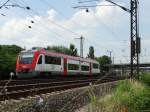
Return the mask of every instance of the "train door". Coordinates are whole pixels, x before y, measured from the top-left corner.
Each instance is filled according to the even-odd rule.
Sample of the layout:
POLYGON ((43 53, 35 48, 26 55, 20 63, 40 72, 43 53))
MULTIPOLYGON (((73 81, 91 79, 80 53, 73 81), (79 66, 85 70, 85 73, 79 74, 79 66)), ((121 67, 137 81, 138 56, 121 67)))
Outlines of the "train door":
POLYGON ((67 58, 64 58, 64 76, 68 75, 67 74, 67 58))
POLYGON ((45 56, 41 55, 40 55, 37 62, 36 69, 35 70, 40 72, 44 71, 44 64, 43 61, 44 63, 44 58, 43 57, 45 56))

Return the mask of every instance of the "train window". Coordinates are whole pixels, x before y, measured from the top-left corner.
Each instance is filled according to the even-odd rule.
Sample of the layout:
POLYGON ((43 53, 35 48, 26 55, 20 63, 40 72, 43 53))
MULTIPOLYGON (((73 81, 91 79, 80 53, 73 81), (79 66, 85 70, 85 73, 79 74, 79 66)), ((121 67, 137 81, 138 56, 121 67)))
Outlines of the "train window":
POLYGON ((89 71, 89 66, 83 65, 81 67, 82 72, 83 71, 89 71))
POLYGON ((75 64, 68 64, 68 70, 79 70, 79 65, 75 64))
POLYGON ((45 64, 50 64, 61 65, 61 58, 59 57, 46 56, 45 57, 45 64))
POLYGON ((98 69, 98 64, 93 63, 93 68, 98 69))
POLYGON ((32 60, 34 56, 34 54, 30 52, 23 52, 25 53, 21 53, 20 56, 20 63, 23 64, 31 64, 32 62, 32 60))
POLYGON ((21 57, 20 63, 23 64, 31 64, 32 63, 32 59, 34 58, 30 57, 21 57))
POLYGON ((42 57, 41 55, 38 61, 38 64, 42 64, 42 57))

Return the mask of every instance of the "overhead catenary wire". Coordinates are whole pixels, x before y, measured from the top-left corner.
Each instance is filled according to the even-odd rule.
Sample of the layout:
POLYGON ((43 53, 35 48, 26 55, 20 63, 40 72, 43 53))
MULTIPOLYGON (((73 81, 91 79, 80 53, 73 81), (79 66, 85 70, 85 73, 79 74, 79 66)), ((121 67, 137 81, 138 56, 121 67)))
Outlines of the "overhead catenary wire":
MULTIPOLYGON (((93 15, 96 20, 97 21, 101 24, 102 24, 103 27, 112 34, 112 35, 116 40, 116 36, 118 38, 117 41, 119 39, 118 35, 109 27, 107 26, 103 20, 95 15, 93 15)), ((80 10, 80 7, 84 7, 87 8, 85 7, 89 8, 88 4, 87 6, 82 5, 84 6, 77 6, 74 8, 79 8, 80 10)), ((107 4, 109 5, 105 5, 101 4, 103 5, 97 5, 100 6, 114 6, 116 5, 107 4)), ((93 6, 96 7, 98 6, 93 6)), ((89 11, 88 13, 90 13, 89 11)), ((92 1, 93 0, 91 0, 91 1, 92 1)), ((97 0, 97 1, 98 1, 99 0, 97 0)), ((84 1, 83 0, 83 2, 84 2, 84 1)))
MULTIPOLYGON (((59 27, 63 28, 63 29, 68 31, 74 34, 79 37, 80 36, 82 35, 75 33, 77 32, 71 31, 71 30, 66 28, 61 25, 56 23, 53 21, 51 22, 53 23, 59 27)), ((115 36, 113 37, 117 37, 113 31, 109 29, 108 28, 106 24, 102 22, 103 24, 103 26, 105 26, 107 30, 108 30, 115 36)), ((33 11, 36 13, 38 12, 33 11)), ((21 1, 25 2, 23 0, 21 1)), ((45 1, 46 0, 44 0, 44 1, 45 1)), ((46 3, 47 3, 47 2, 46 1, 46 3)), ((39 13, 38 14, 39 16, 39 13)), ((61 13, 61 15, 62 15, 62 14, 61 13)), ((63 15, 63 17, 64 17, 64 16, 63 15)))
POLYGON ((7 0, 7 1, 3 3, 0 7, 1 10, 4 6, 7 10, 9 6, 10 7, 16 7, 24 9, 30 10, 30 7, 26 6, 26 7, 21 6, 17 4, 8 4, 10 1, 11 0, 7 0))
MULTIPOLYGON (((77 36, 80 36, 78 33, 77 36)), ((92 43, 91 41, 90 43, 92 43)), ((38 13, 38 15, 39 15, 39 14, 38 13)), ((98 44, 97 43, 97 45, 98 45, 98 44)))
MULTIPOLYGON (((62 35, 59 34, 59 36, 63 37, 62 36, 62 35)), ((93 43, 90 39, 89 41, 92 43, 93 43)), ((39 16, 39 13, 38 14, 39 16)), ((45 25, 44 24, 44 26, 45 26, 45 25)), ((70 31, 69 30, 69 32, 70 32, 70 31)), ((78 36, 79 36, 79 35, 78 34, 78 36)), ((98 45, 98 44, 97 43, 97 45, 98 45)))
MULTIPOLYGON (((93 42, 90 40, 89 39, 90 42, 89 43, 94 43, 95 44, 94 40, 93 42)), ((103 25, 107 27, 105 24, 103 25)), ((108 48, 104 48, 106 49, 108 50, 108 48)), ((98 46, 100 45, 98 44, 97 44, 98 46)), ((116 37, 115 35, 114 37, 116 37)), ((105 47, 101 47, 103 48, 105 47)), ((108 29, 107 28, 107 30, 108 30, 108 29)), ((110 31, 111 31, 111 30, 110 29, 110 31)), ((113 33, 113 35, 114 35, 114 34, 113 33)), ((86 37, 86 39, 87 39, 87 38, 86 37)))
MULTIPOLYGON (((110 32, 111 32, 112 36, 116 38, 117 37, 118 38, 117 41, 119 39, 117 35, 115 34, 113 30, 111 30, 101 19, 100 23, 110 32)), ((99 19, 94 15, 97 20, 98 22, 100 18, 99 19)))
MULTIPOLYGON (((62 39, 63 35, 58 33, 59 32, 56 32, 49 28, 49 27, 46 22, 45 24, 43 20, 43 22, 38 21, 39 24, 40 22, 41 26, 42 27, 46 29, 56 35, 58 36, 55 38, 60 39, 65 42, 69 40, 66 40, 62 39)), ((28 16, 29 15, 31 17, 33 17, 33 15, 28 12, 26 12, 28 16)), ((15 2, 21 4, 21 2, 19 2, 15 0, 14 0, 15 2)), ((38 15, 40 16, 39 13, 38 15)), ((32 11, 32 8, 31 9, 32 11)), ((34 12, 34 14, 35 14, 35 13, 34 12)), ((32 21, 32 18, 31 19, 32 21)), ((40 32, 41 32, 41 31, 40 30, 40 32)), ((39 33, 39 32, 38 31, 38 33, 39 33)))
MULTIPOLYGON (((63 39, 62 39, 65 43, 67 41, 63 39)), ((58 35, 61 37, 62 37, 62 35, 58 35)), ((59 34, 57 33, 56 33, 57 35, 59 34)), ((30 16, 32 17, 31 14, 30 16)), ((38 13, 38 15, 39 15, 39 14, 38 13)), ((40 32, 41 32, 41 31, 40 30, 40 32)), ((38 33, 39 33, 39 32, 38 31, 38 33)), ((67 40, 68 42, 68 39, 67 40)))
POLYGON ((78 3, 82 3, 93 2, 97 2, 101 0, 78 0, 78 3))
MULTIPOLYGON (((64 39, 62 39, 63 36, 61 34, 51 31, 53 33, 58 36, 56 38, 61 39, 61 41, 67 42, 66 41, 68 41, 68 40, 64 40, 64 39)), ((36 31, 34 29, 35 33, 40 34, 43 32, 40 30, 40 31, 38 31, 36 30, 36 31)), ((50 30, 48 27, 45 27, 45 28, 47 28, 47 30, 50 30)), ((43 25, 41 24, 41 26, 43 26, 44 27, 45 25, 43 25)), ((23 32, 27 34, 27 32, 23 32)), ((19 12, 17 15, 20 14, 19 12)), ((24 27, 27 27, 28 25, 24 27)), ((28 14, 29 12, 27 12, 28 14)), ((31 30, 30 31, 27 31, 30 32, 31 30)), ((32 17, 32 16, 30 15, 32 17)), ((15 0, 14 0, 15 1, 15 0)), ((11 2, 12 2, 12 1, 11 2)), ((32 30, 33 31, 33 30, 32 30)))
MULTIPOLYGON (((62 12, 53 6, 52 7, 52 3, 51 5, 47 0, 40 0, 42 3, 49 7, 53 9, 59 14, 61 14, 59 15, 65 19, 68 19, 62 12)), ((73 20, 71 20, 72 23, 77 24, 79 23, 73 20)), ((79 35, 80 35, 80 34, 79 33, 79 35)))
MULTIPOLYGON (((50 20, 48 21, 55 25, 59 28, 60 28, 74 35, 79 37, 80 36, 82 35, 78 34, 75 32, 67 28, 62 25, 59 24, 52 20, 50 20)), ((33 9, 31 9, 34 13, 40 16, 40 14, 36 11, 33 9)), ((25 2, 23 3, 28 4, 23 0, 20 1, 25 2)))
MULTIPOLYGON (((51 7, 57 11, 62 17, 66 18, 62 13, 55 8, 48 2, 45 0, 39 0, 42 2, 46 5, 51 7)), ((111 34, 115 37, 119 37, 111 30, 113 29, 109 29, 109 28, 101 19, 101 22, 100 22, 104 27, 104 28, 110 32, 111 32, 111 34)), ((70 21, 76 24, 78 22, 74 21, 70 21)), ((81 35, 76 33, 78 35, 76 36, 81 36, 81 35)), ((98 21, 97 17, 95 15, 95 17, 97 20, 98 21)), ((92 23, 89 23, 89 27, 90 25, 92 23)), ((86 39, 87 39, 87 38, 86 37, 86 39)), ((118 39, 117 38, 117 40, 118 40, 118 39)), ((93 42, 92 41, 92 43, 93 43, 93 42)), ((94 43, 95 43, 95 42, 94 41, 94 43)), ((97 45, 98 45, 98 44, 97 43, 97 45)))
POLYGON ((3 3, 0 7, 1 10, 10 0, 7 0, 7 1, 3 3))

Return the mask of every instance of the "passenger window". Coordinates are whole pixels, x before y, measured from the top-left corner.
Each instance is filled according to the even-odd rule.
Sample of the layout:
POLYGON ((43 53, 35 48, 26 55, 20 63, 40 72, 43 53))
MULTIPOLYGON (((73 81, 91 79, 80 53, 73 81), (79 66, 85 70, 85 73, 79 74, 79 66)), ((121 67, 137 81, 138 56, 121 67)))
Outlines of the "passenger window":
POLYGON ((89 66, 85 65, 82 65, 81 68, 82 71, 89 71, 89 66))
POLYGON ((38 64, 42 64, 42 57, 41 55, 38 61, 38 64))
POLYGON ((68 70, 79 70, 79 65, 75 64, 68 64, 68 70))
POLYGON ((61 58, 59 57, 57 57, 45 56, 45 64, 50 64, 61 65, 61 58))
POLYGON ((98 69, 98 64, 93 63, 93 68, 98 69))

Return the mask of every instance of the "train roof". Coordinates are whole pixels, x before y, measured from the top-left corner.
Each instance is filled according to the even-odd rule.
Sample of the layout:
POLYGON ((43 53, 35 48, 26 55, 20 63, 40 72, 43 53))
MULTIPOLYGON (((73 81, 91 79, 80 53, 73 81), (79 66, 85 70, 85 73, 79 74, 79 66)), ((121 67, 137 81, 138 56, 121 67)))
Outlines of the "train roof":
POLYGON ((96 63, 98 64, 99 63, 95 60, 88 58, 84 58, 72 56, 61 53, 52 52, 47 50, 41 49, 37 49, 39 50, 27 50, 21 51, 21 53, 26 52, 34 52, 32 53, 37 52, 38 52, 42 54, 47 54, 53 56, 64 57, 69 59, 78 60, 89 62, 96 63))

